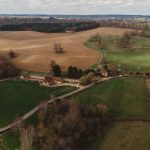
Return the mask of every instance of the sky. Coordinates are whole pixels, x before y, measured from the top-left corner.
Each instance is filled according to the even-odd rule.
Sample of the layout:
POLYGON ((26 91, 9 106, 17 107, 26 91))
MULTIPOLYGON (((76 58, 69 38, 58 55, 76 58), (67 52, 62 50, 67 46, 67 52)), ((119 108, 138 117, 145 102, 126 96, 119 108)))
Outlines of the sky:
POLYGON ((0 0, 0 14, 79 14, 83 15, 94 14, 127 14, 138 15, 150 15, 150 0, 0 0))

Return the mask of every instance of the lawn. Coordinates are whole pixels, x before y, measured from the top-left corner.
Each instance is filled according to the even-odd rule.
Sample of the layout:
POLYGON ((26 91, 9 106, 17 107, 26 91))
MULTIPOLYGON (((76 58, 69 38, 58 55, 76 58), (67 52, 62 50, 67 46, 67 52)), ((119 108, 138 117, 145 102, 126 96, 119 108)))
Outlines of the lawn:
POLYGON ((91 150, 112 150, 110 149, 119 150, 149 150, 150 146, 150 141, 149 143, 150 137, 150 123, 135 122, 129 123, 126 122, 122 123, 116 123, 111 129, 107 130, 103 139, 98 139, 94 145, 92 146, 91 150))
POLYGON ((75 99, 79 100, 80 102, 85 104, 94 106, 98 104, 102 104, 107 106, 108 108, 108 115, 112 117, 134 118, 148 117, 149 116, 149 112, 148 107, 146 100, 146 93, 144 90, 144 79, 140 78, 121 78, 119 79, 114 79, 98 85, 83 92, 75 96, 74 100, 75 99))
POLYGON ((34 82, 27 81, 27 82, 19 80, 17 81, 8 80, 10 81, 0 82, 0 127, 2 127, 12 122, 16 117, 18 115, 20 116, 24 114, 40 103, 42 101, 44 101, 49 99, 51 95, 56 96, 58 96, 72 91, 76 89, 68 86, 62 87, 49 88, 45 87, 41 87, 38 83, 34 82))
POLYGON ((150 69, 150 38, 138 37, 132 37, 131 41, 130 42, 131 48, 129 49, 124 49, 119 47, 119 41, 120 37, 116 36, 108 36, 102 37, 103 39, 103 43, 104 43, 102 48, 100 48, 98 43, 99 39, 98 36, 96 39, 96 36, 94 36, 85 43, 85 44, 87 47, 93 49, 98 50, 102 53, 103 53, 107 54, 105 55, 109 63, 111 63, 121 67, 120 69, 129 71, 134 70, 149 71, 150 69))

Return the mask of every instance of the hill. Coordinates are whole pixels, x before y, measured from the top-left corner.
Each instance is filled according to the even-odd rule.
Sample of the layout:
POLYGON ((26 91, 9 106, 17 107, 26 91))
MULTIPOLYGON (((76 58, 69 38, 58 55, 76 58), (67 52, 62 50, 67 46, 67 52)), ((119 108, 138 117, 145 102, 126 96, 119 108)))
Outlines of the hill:
POLYGON ((92 50, 84 46, 84 44, 89 38, 97 33, 101 34, 102 35, 121 35, 125 32, 130 30, 129 29, 111 28, 99 28, 95 29, 92 29, 92 30, 73 33, 44 33, 29 31, 4 32, 0 32, 0 53, 4 53, 6 54, 11 49, 17 53, 18 53, 18 57, 14 59, 13 60, 14 63, 20 68, 25 70, 43 72, 48 72, 49 70, 49 65, 50 61, 54 60, 64 69, 71 65, 76 65, 77 67, 85 69, 94 64, 97 63, 100 58, 99 52, 95 51, 92 50), (53 47, 55 42, 61 42, 63 47, 65 51, 64 55, 59 55, 54 53, 53 47))

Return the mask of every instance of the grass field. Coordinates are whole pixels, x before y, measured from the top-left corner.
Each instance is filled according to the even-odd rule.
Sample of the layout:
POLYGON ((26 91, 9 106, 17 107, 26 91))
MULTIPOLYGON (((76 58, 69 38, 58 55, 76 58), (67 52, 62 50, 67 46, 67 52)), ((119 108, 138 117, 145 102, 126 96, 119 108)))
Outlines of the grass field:
POLYGON ((120 69, 129 71, 134 70, 149 71, 150 69, 150 40, 149 38, 139 37, 133 37, 130 42, 132 50, 120 48, 118 45, 120 37, 118 36, 104 36, 103 39, 105 44, 104 45, 102 48, 99 47, 96 40, 94 41, 91 40, 95 37, 94 36, 86 43, 85 44, 86 46, 92 49, 95 49, 100 51, 106 54, 106 57, 109 63, 112 63, 116 65, 116 66, 120 66, 120 69))
POLYGON ((150 52, 132 52, 134 53, 130 52, 109 52, 107 53, 107 57, 109 61, 109 62, 114 64, 120 66, 121 69, 124 70, 130 71, 130 70, 149 71, 150 69, 150 52))
POLYGON ((149 143, 150 137, 150 123, 145 123, 139 122, 129 123, 125 122, 123 123, 117 123, 110 129, 106 131, 106 135, 105 133, 104 139, 98 139, 94 145, 92 146, 91 150, 112 150, 110 149, 119 150, 149 150, 150 146, 150 141, 149 143))
POLYGON ((85 91, 76 96, 75 99, 76 99, 85 104, 91 105, 93 106, 99 104, 99 103, 107 106, 108 108, 108 114, 113 117, 133 118, 143 117, 147 117, 149 116, 149 112, 146 100, 146 93, 144 90, 144 79, 140 78, 123 78, 121 79, 117 79, 111 80, 96 86, 85 91))
POLYGON ((0 127, 2 127, 10 123, 14 120, 17 115, 22 115, 26 113, 35 106, 39 104, 41 102, 39 101, 44 101, 49 99, 51 95, 56 96, 63 95, 61 94, 67 93, 75 89, 75 88, 70 87, 66 86, 64 87, 48 88, 44 87, 40 87, 38 83, 27 81, 29 82, 21 81, 13 81, 9 80, 9 81, 0 82, 0 127))
MULTIPOLYGON (((102 104, 107 105, 109 109, 109 115, 116 117, 125 118, 145 118, 149 117, 150 112, 148 108, 148 103, 146 100, 146 93, 144 90, 144 79, 140 78, 122 78, 124 79, 119 79, 108 81, 102 84, 96 86, 84 92, 79 95, 77 95, 78 100, 89 105, 95 105, 99 103, 102 104)), ((117 122, 119 123, 114 123, 109 126, 104 134, 104 136, 96 140, 96 141, 89 150, 112 150, 110 149, 119 150, 149 150, 150 144, 149 142, 150 138, 150 124, 149 122, 145 123, 141 122, 117 122)), ((148 78, 147 83, 149 89, 150 87, 150 81, 148 78)))

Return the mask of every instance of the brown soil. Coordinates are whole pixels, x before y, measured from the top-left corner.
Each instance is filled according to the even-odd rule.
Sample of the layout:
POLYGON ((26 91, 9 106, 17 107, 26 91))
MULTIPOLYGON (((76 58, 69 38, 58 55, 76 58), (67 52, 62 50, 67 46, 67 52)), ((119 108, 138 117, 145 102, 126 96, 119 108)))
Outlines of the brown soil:
POLYGON ((84 43, 92 36, 97 33, 101 35, 121 35, 125 32, 130 30, 127 29, 113 28, 99 28, 95 29, 81 32, 71 33, 43 33, 30 31, 26 31, 4 32, 0 32, 0 52, 2 53, 6 53, 11 49, 16 52, 17 52, 19 56, 12 61, 16 64, 16 65, 22 69, 32 71, 44 72, 48 72, 49 70, 49 65, 52 60, 55 60, 57 64, 58 64, 64 69, 71 65, 76 65, 76 66, 84 69, 94 64, 100 59, 100 55, 97 51, 89 49, 88 48, 84 46, 84 43), (56 42, 61 42, 66 53, 62 54, 55 54, 53 48, 54 43, 58 43, 56 42))

